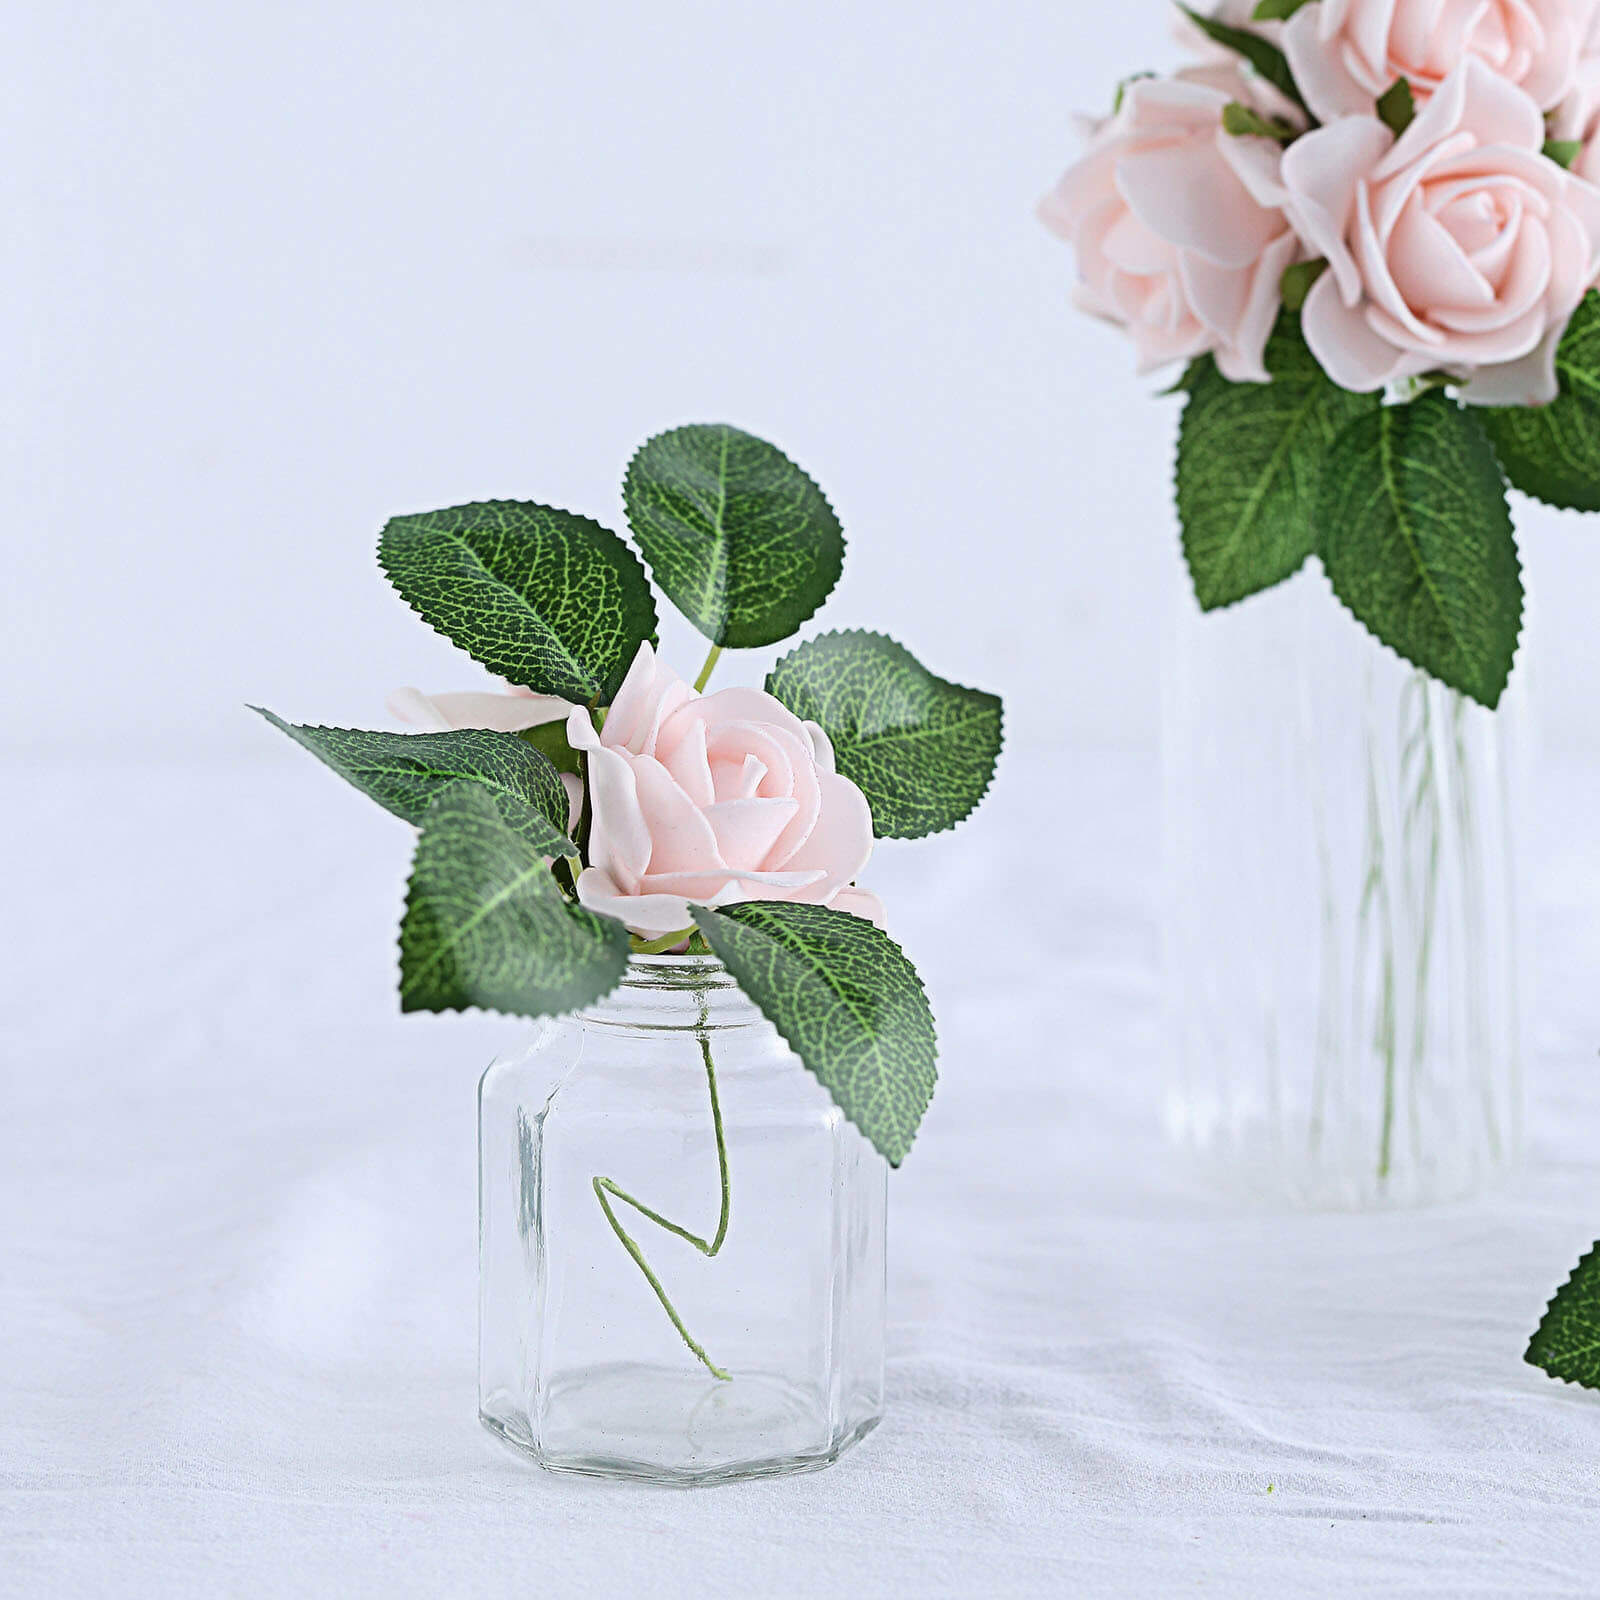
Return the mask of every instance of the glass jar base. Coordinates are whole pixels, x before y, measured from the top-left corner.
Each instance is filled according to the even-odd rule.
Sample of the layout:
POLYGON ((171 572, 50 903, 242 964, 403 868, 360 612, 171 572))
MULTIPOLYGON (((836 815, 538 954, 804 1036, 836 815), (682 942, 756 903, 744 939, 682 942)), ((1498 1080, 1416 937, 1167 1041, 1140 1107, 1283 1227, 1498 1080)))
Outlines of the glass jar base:
POLYGON ((830 1464, 878 1425, 878 1412, 834 1428, 821 1401, 777 1376, 740 1372, 728 1383, 701 1373, 627 1364, 594 1368, 556 1382, 543 1397, 535 1429, 509 1393, 488 1397, 479 1416, 489 1431, 548 1470, 687 1486, 815 1470, 830 1464))

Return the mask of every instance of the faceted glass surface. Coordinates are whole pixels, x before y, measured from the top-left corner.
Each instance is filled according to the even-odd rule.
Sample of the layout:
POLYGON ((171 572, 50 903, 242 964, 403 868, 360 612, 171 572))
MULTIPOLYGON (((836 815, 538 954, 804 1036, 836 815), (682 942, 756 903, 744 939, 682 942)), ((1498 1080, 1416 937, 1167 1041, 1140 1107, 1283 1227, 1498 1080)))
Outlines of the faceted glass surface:
POLYGON ((886 1167, 716 962, 690 957, 638 958, 619 990, 585 1014, 541 1026, 526 1049, 489 1067, 480 1090, 480 1410, 486 1425, 550 1469, 691 1483, 823 1466, 877 1424, 883 1407, 886 1167), (729 1199, 725 1237, 717 1239, 722 1200, 713 1083, 726 1157, 729 1199))

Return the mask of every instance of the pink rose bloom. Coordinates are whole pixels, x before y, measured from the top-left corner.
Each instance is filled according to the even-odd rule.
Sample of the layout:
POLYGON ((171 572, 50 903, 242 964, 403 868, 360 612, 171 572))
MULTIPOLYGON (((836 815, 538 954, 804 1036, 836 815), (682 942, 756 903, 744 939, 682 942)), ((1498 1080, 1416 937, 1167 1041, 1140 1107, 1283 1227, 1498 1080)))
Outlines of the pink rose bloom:
POLYGON ((1600 265, 1600 191, 1540 154, 1546 130, 1538 105, 1523 91, 1471 58, 1442 85, 1399 140, 1375 116, 1347 117, 1310 133, 1283 153, 1280 170, 1285 202, 1311 252, 1330 262, 1304 304, 1303 329, 1309 346, 1334 381, 1352 391, 1373 391, 1398 378, 1444 369, 1466 382, 1462 398, 1483 404, 1540 404, 1555 397, 1554 344, 1600 265))
MULTIPOLYGON (((1262 83, 1221 64, 1187 71, 1169 79, 1142 79, 1127 84, 1119 110, 1095 130, 1089 151, 1066 172, 1038 209, 1042 220, 1075 250, 1080 283, 1075 298, 1080 307, 1127 329, 1137 345, 1141 372, 1212 351, 1223 374, 1234 381, 1266 382, 1263 351, 1279 310, 1281 273, 1301 252, 1282 210, 1260 201, 1240 172, 1245 146, 1277 146, 1270 140, 1225 134, 1221 122, 1224 107, 1235 98, 1263 110, 1262 83)), ((1273 101, 1264 114, 1280 115, 1273 101)))
POLYGON ((833 748, 819 726, 802 722, 773 697, 759 690, 735 687, 700 696, 643 645, 598 734, 586 707, 574 708, 568 720, 568 741, 587 756, 592 814, 588 867, 578 878, 578 899, 591 910, 620 919, 636 933, 653 938, 693 927, 689 906, 756 900, 793 900, 834 906, 882 922, 877 897, 851 886, 872 853, 873 833, 869 807, 859 788, 834 770, 833 748))
POLYGON ((1582 39, 1596 0, 1314 0, 1300 8, 1286 25, 1282 43, 1297 84, 1314 114, 1325 122, 1346 115, 1367 113, 1398 77, 1406 78, 1419 105, 1429 99, 1465 60, 1476 59, 1502 78, 1523 88, 1542 111, 1553 108, 1571 88, 1582 39))

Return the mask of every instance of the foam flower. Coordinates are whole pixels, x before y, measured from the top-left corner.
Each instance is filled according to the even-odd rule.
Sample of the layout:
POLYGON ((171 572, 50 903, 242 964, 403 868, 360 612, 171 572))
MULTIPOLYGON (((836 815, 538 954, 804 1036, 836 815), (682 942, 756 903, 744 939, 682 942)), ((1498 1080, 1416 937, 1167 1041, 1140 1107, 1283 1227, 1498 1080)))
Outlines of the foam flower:
POLYGON ((1425 102, 1469 58, 1525 91, 1541 111, 1553 109, 1572 87, 1581 44, 1594 8, 1594 0, 1313 0, 1296 11, 1284 29, 1282 44, 1297 83, 1309 106, 1322 121, 1368 112, 1398 78, 1405 77, 1418 104, 1425 102))
POLYGON ((1279 309, 1281 273, 1300 256, 1300 245, 1280 208, 1263 202, 1240 175, 1244 147, 1274 142, 1225 133, 1222 112, 1235 99, 1273 116, 1285 108, 1275 99, 1262 107, 1267 85, 1220 62, 1165 78, 1140 79, 1126 85, 1118 111, 1095 130, 1088 152, 1066 172, 1039 208, 1042 221, 1075 248, 1080 282, 1076 297, 1079 306, 1128 330, 1138 350, 1141 372, 1212 351, 1224 376, 1239 381, 1267 382, 1263 353, 1279 309))
POLYGON ((852 886, 871 853, 874 832, 867 802, 855 784, 835 770, 832 746, 819 726, 799 720, 772 696, 752 688, 731 688, 700 696, 662 662, 645 643, 599 730, 586 706, 573 709, 568 719, 568 742, 586 754, 592 817, 588 866, 578 878, 578 898, 589 910, 617 917, 636 933, 655 938, 691 927, 690 904, 714 906, 748 900, 794 900, 828 905, 882 922, 877 898, 852 886))
POLYGON ((1471 58, 1447 79, 1399 139, 1375 116, 1344 117, 1296 141, 1280 159, 1283 200, 1311 252, 1330 263, 1306 300, 1302 319, 1306 340, 1328 374, 1347 390, 1372 391, 1400 378, 1441 370, 1464 380, 1463 398, 1483 404, 1539 404, 1555 398, 1554 348, 1562 329, 1600 267, 1600 190, 1541 154, 1546 126, 1532 97, 1471 58))

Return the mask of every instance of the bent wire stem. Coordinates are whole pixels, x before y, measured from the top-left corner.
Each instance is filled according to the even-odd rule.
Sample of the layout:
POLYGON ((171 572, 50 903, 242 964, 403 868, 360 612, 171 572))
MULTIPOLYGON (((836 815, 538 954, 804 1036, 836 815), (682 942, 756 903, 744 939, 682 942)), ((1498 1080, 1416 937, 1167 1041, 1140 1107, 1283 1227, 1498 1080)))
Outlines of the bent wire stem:
POLYGON ((709 1259, 717 1256, 727 1235, 730 1211, 730 1192, 725 1139, 710 1041, 704 1030, 704 1011, 699 1039, 707 1080, 719 1169, 721 1201, 718 1226, 713 1239, 706 1240, 670 1220, 621 1189, 613 1180, 600 1175, 591 1180, 595 1195, 613 1231, 642 1272, 686 1346, 716 1379, 731 1382, 731 1374, 715 1364, 688 1330, 658 1277, 647 1262, 637 1241, 623 1228, 609 1197, 621 1201, 658 1226, 688 1242, 709 1259))

